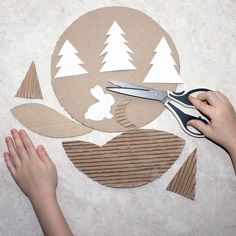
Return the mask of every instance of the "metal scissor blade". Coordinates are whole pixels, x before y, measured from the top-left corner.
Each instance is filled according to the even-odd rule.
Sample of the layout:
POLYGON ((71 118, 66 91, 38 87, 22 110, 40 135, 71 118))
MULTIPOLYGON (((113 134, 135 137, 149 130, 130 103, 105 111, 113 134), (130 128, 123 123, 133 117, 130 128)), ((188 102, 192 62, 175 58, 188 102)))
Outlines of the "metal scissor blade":
POLYGON ((165 102, 166 98, 168 95, 167 91, 157 90, 149 89, 151 90, 144 90, 129 88, 111 88, 107 87, 107 90, 121 94, 137 97, 147 99, 155 100, 159 101, 163 103, 165 102))
POLYGON ((109 80, 108 82, 117 86, 121 88, 128 88, 140 90, 150 90, 150 88, 147 88, 140 85, 129 83, 123 81, 115 80, 109 80))

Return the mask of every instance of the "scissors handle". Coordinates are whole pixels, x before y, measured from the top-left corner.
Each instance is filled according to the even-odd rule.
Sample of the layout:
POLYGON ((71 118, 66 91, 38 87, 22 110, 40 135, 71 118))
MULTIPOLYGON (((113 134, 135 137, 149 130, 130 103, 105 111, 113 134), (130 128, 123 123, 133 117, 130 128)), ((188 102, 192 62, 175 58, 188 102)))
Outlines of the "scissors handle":
POLYGON ((190 130, 187 124, 189 120, 195 119, 199 120, 205 123, 206 124, 208 123, 207 120, 203 119, 200 115, 199 117, 187 114, 182 111, 175 106, 169 101, 166 101, 165 105, 172 113, 178 121, 180 125, 183 130, 184 131, 191 136, 198 138, 201 138, 205 136, 201 133, 201 132, 196 129, 194 129, 198 132, 192 132, 194 131, 190 130))
POLYGON ((172 100, 176 102, 181 104, 186 107, 191 107, 189 108, 193 107, 192 103, 189 101, 188 96, 195 93, 202 92, 210 91, 209 89, 205 88, 196 88, 198 89, 193 89, 189 91, 175 92, 167 91, 168 93, 168 97, 172 100))

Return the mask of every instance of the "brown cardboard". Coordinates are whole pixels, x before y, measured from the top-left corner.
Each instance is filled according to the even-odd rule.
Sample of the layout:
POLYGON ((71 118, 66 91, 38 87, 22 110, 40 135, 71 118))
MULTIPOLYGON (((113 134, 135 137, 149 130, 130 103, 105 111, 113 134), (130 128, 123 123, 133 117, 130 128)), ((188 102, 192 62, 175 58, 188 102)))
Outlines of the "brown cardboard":
POLYGON ((127 106, 132 100, 131 99, 127 100, 121 101, 121 103, 117 105, 114 113, 115 118, 116 122, 122 126, 123 127, 128 129, 126 130, 130 130, 136 128, 137 128, 137 126, 133 124, 128 120, 126 112, 127 106))
MULTIPOLYGON (((172 56, 176 63, 176 68, 179 73, 180 67, 178 52, 173 42, 167 32, 162 28, 151 18, 140 11, 124 7, 108 7, 92 11, 80 17, 70 26, 65 31, 59 39, 52 55, 51 64, 51 69, 52 85, 56 95, 61 104, 65 109, 73 118, 87 126, 99 130, 109 132, 127 131, 127 128, 119 124, 115 116, 111 119, 105 119, 101 121, 86 120, 84 116, 89 107, 97 101, 90 95, 90 89, 97 85, 101 86, 105 92, 112 94, 116 101, 111 110, 114 116, 117 105, 128 99, 126 96, 106 91, 106 87, 109 86, 108 80, 115 79, 140 84, 154 88, 169 90, 175 91, 177 84, 145 84, 143 81, 151 66, 150 62, 154 55, 154 51, 158 43, 164 35, 172 51, 172 56), (102 66, 103 56, 99 56, 103 50, 107 32, 114 21, 117 21, 120 26, 125 33, 124 38, 127 40, 129 48, 133 51, 132 57, 133 63, 137 69, 135 70, 108 72, 99 72, 102 66), (58 55, 61 48, 67 39, 76 49, 80 58, 83 62, 83 68, 89 73, 81 75, 58 78, 54 78, 59 69, 56 67, 61 57, 58 55)), ((144 99, 134 98, 128 105, 126 111, 127 119, 137 127, 141 127, 149 123, 153 120, 164 110, 164 106, 158 102, 144 99)))
POLYGON ((73 141, 63 142, 62 144, 68 157, 77 168, 89 177, 103 185, 120 188, 131 187, 137 187, 152 182, 163 174, 169 169, 179 156, 183 148, 185 142, 182 138, 166 132, 149 129, 136 129, 124 133, 114 138, 101 147, 91 143, 80 141, 73 141))
POLYGON ((194 200, 195 196, 196 173, 197 168, 196 163, 197 159, 196 148, 190 155, 176 174, 170 183, 167 188, 168 191, 174 192, 192 200, 194 200))
POLYGON ((25 78, 22 83, 15 96, 16 97, 26 98, 33 99, 43 99, 41 91, 37 73, 34 61, 31 64, 29 69, 26 74, 25 78))
POLYGON ((69 119, 52 109, 44 105, 41 104, 31 103, 28 104, 24 104, 13 108, 10 110, 17 120, 27 128, 36 133, 45 136, 57 138, 61 138, 72 137, 82 135, 87 133, 92 130, 74 121, 69 119))

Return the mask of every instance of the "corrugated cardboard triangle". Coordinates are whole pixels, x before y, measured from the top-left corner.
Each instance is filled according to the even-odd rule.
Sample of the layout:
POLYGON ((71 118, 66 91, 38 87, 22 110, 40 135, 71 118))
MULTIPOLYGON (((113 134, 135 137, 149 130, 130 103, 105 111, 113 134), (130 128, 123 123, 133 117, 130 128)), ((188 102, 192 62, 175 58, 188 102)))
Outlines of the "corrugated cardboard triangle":
POLYGON ((197 162, 196 148, 190 155, 176 174, 170 183, 167 188, 168 191, 174 192, 192 200, 194 200, 195 196, 196 173, 196 160, 197 162))
POLYGON ((26 98, 35 99, 43 99, 39 83, 38 78, 38 77, 34 61, 33 61, 30 66, 29 70, 28 70, 24 79, 22 83, 15 96, 16 97, 26 98))

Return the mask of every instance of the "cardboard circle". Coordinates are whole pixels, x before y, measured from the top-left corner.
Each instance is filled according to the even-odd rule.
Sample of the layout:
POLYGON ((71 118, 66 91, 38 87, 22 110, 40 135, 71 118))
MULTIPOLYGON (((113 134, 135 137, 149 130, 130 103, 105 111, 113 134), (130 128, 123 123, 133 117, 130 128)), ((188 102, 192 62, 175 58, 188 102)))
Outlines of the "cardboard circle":
MULTIPOLYGON (((105 118, 100 121, 95 121, 85 118, 85 114, 90 106, 98 102, 91 94, 89 90, 97 85, 101 86, 104 92, 112 95, 115 99, 115 103, 111 108, 111 113, 114 113, 117 105, 128 99, 126 96, 106 91, 106 87, 109 86, 108 80, 115 79, 143 85, 147 87, 169 90, 175 90, 178 84, 171 84, 143 83, 144 79, 151 67, 150 63, 155 53, 154 51, 161 39, 164 36, 172 52, 171 55, 174 60, 176 69, 179 74, 180 66, 178 52, 172 40, 166 31, 156 22, 152 18, 137 10, 125 7, 106 7, 89 12, 79 18, 67 28, 58 41, 51 58, 51 69, 52 85, 55 93, 60 103, 72 117, 88 127, 98 130, 109 132, 120 132, 128 130, 115 121, 116 120, 114 116, 110 119, 105 118), (107 37, 107 33, 115 20, 124 32, 124 37, 127 42, 128 47, 132 50, 133 54, 131 54, 133 65, 137 68, 134 70, 129 70, 105 72, 100 72, 103 62, 104 56, 100 53, 104 50, 107 37), (82 60, 81 66, 88 72, 83 74, 56 78, 55 77, 59 70, 58 64, 62 56, 58 54, 67 39, 72 44, 78 52, 77 56, 82 60)), ((149 123, 162 113, 164 106, 158 102, 139 98, 132 98, 133 100, 129 104, 126 111, 127 119, 137 127, 141 127, 149 123)))

